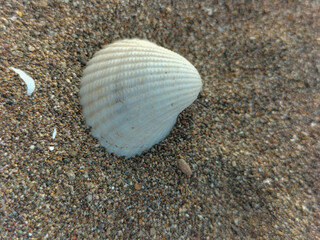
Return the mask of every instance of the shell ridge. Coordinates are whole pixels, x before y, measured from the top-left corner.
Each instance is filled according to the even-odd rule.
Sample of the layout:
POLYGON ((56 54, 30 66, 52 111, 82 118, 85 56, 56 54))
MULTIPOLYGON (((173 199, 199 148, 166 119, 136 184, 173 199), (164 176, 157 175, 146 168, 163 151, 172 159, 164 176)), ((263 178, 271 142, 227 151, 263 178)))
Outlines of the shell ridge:
MULTIPOLYGON (((168 78, 167 80, 163 80, 159 79, 163 73, 159 73, 155 74, 152 75, 152 81, 150 80, 147 82, 142 83, 148 86, 149 85, 155 84, 155 82, 162 81, 163 83, 172 81, 173 77, 175 80, 174 79, 176 85, 177 84, 182 83, 180 84, 188 83, 192 83, 192 79, 194 79, 194 76, 185 76, 183 80, 182 75, 184 74, 179 72, 175 73, 174 72, 166 75, 168 78)), ((110 82, 108 86, 104 87, 102 86, 105 85, 105 81, 100 81, 102 82, 96 82, 96 84, 92 84, 91 86, 86 85, 82 87, 82 91, 80 92, 93 93, 98 93, 97 91, 101 92, 103 91, 104 94, 108 94, 113 91, 114 86, 118 83, 115 81, 110 82), (103 90, 108 88, 109 92, 103 90)), ((127 83, 131 81, 131 82, 143 79, 144 78, 144 74, 138 77, 128 78, 124 81, 121 82, 128 87, 133 88, 134 88, 133 83, 129 84, 127 83)), ((136 86, 134 87, 140 87, 140 85, 136 86)), ((85 96, 84 99, 86 99, 85 96)))
POLYGON ((94 57, 102 54, 118 52, 127 51, 134 51, 138 50, 143 51, 150 51, 160 53, 168 53, 176 56, 184 60, 186 60, 183 56, 175 52, 160 46, 154 45, 145 46, 141 45, 135 46, 129 46, 126 44, 111 44, 113 45, 108 45, 108 48, 103 48, 94 55, 94 57))
MULTIPOLYGON (((138 57, 142 57, 146 56, 163 58, 170 59, 174 59, 180 61, 181 61, 181 55, 180 57, 176 56, 172 56, 168 57, 168 53, 161 52, 143 51, 133 50, 129 52, 127 51, 116 51, 97 54, 95 58, 91 59, 88 63, 89 64, 95 63, 100 61, 101 59, 124 58, 133 56, 138 57)), ((187 60, 185 58, 183 62, 190 62, 187 60)))
POLYGON ((166 56, 138 56, 140 57, 134 56, 125 56, 127 57, 119 56, 121 57, 115 56, 117 57, 113 56, 111 57, 99 59, 99 61, 88 63, 84 74, 88 74, 95 70, 99 69, 103 67, 108 66, 108 68, 116 67, 125 64, 127 65, 132 64, 145 63, 149 64, 154 63, 160 64, 162 60, 163 61, 167 61, 166 62, 167 65, 171 65, 176 64, 174 65, 180 66, 187 67, 188 71, 190 67, 190 63, 186 62, 182 62, 178 60, 173 58, 169 58, 166 56))
MULTIPOLYGON (((99 112, 104 108, 108 107, 110 110, 110 107, 114 106, 116 103, 115 99, 112 99, 108 93, 106 91, 99 101, 96 100, 96 99, 89 101, 86 102, 87 106, 89 106, 93 104, 97 104, 95 106, 95 112, 99 112), (102 104, 108 99, 109 105, 102 104)), ((140 91, 139 93, 135 94, 134 95, 135 92, 133 88, 129 95, 128 93, 127 99, 132 98, 138 97, 138 98, 143 94, 147 93, 149 88, 155 88, 158 84, 153 82, 151 86, 150 87, 146 86, 144 87, 146 88, 148 87, 144 92, 140 91)), ((157 94, 152 95, 150 94, 144 97, 153 98, 164 93, 160 92, 157 94)), ((95 115, 93 111, 92 112, 88 112, 88 115, 91 115, 91 119, 95 115)), ((184 94, 186 93, 182 91, 178 93, 177 94, 177 95, 184 94)), ((193 86, 192 82, 189 86, 193 86)), ((172 89, 172 91, 175 91, 177 89, 172 89)), ((94 107, 92 106, 91 106, 92 108, 94 107)))
MULTIPOLYGON (((84 72, 83 79, 84 77, 84 82, 81 83, 81 85, 85 85, 89 83, 93 82, 99 79, 103 76, 107 74, 108 74, 108 78, 109 77, 119 74, 120 73, 116 72, 120 70, 114 66, 106 69, 100 67, 94 73, 90 73, 84 72), (90 74, 95 76, 94 78, 90 78, 90 74)), ((179 66, 161 65, 153 65, 148 66, 141 64, 142 65, 137 65, 140 67, 145 67, 144 72, 150 73, 153 69, 158 69, 158 71, 164 73, 163 68, 165 67, 169 69, 174 69, 178 68, 180 69, 179 73, 182 70, 187 70, 185 71, 191 73, 195 74, 195 72, 183 66, 179 66)), ((134 67, 130 65, 126 66, 126 72, 130 72, 130 70, 134 70, 138 67, 134 67), (129 67, 127 66, 131 66, 131 68, 129 67)), ((121 72, 122 75, 125 72, 121 72)))
MULTIPOLYGON (((124 104, 114 101, 113 101, 108 105, 103 105, 104 101, 101 101, 100 104, 96 104, 95 108, 97 108, 93 111, 86 111, 85 114, 89 116, 90 114, 90 118, 97 118, 99 117, 95 115, 98 114, 105 108, 115 111, 119 108, 119 104, 124 104)), ((155 102, 154 98, 163 94, 163 91, 152 95, 150 92, 146 91, 142 94, 135 94, 134 91, 128 96, 128 99, 126 103, 129 104, 134 105, 139 99, 139 97, 143 95, 144 98, 145 96, 145 99, 149 99, 149 98, 153 101, 149 101, 149 105, 150 104, 155 102)), ((185 95, 189 96, 188 93, 188 91, 180 91, 182 92, 178 92, 173 96, 185 95)), ((194 91, 191 87, 190 92, 194 91)), ((173 89, 171 91, 173 92, 177 89, 173 89)), ((109 111, 105 112, 108 113, 108 112, 109 111)))

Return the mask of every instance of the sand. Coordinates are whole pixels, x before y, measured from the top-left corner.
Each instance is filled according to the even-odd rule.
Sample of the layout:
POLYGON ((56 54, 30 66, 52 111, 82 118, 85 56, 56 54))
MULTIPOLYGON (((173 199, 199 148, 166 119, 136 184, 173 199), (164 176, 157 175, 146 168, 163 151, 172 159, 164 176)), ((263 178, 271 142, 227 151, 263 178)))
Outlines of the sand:
POLYGON ((320 214, 319 209, 320 110, 320 1, 184 1, 48 1, 10 1, 0 1, 0 239, 319 239, 320 214), (195 65, 202 77, 203 88, 195 102, 179 115, 176 125, 167 138, 140 156, 128 159, 109 154, 90 133, 90 128, 86 126, 79 101, 80 78, 86 62, 105 44, 120 39, 133 37, 144 38, 179 53, 195 65), (22 79, 8 67, 20 68, 35 79, 35 91, 29 97, 22 79), (189 164, 193 172, 191 177, 184 175, 177 167, 177 159, 182 159, 189 164), (55 139, 51 137, 56 127, 57 133, 55 139))

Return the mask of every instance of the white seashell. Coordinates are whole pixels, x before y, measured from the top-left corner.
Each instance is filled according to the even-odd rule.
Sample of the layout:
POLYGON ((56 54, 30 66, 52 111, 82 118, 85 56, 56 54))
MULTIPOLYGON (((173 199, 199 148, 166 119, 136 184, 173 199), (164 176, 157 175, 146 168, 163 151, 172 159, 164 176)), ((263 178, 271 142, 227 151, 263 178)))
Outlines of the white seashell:
POLYGON ((94 56, 88 63, 84 71, 81 81, 80 98, 84 116, 88 125, 92 126, 92 133, 108 151, 118 155, 130 157, 143 152, 162 140, 168 135, 176 121, 178 114, 191 104, 197 97, 202 85, 201 78, 198 72, 192 64, 180 55, 146 40, 130 39, 115 42, 105 46, 99 51, 94 56))

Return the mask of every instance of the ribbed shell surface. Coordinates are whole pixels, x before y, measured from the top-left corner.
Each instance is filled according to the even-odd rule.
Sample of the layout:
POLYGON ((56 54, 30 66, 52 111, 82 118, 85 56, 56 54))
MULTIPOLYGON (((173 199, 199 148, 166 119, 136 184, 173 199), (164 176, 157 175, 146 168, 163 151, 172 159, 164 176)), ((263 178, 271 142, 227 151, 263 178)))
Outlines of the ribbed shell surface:
POLYGON ((92 133, 108 151, 118 155, 130 157, 143 152, 166 137, 169 133, 176 121, 178 114, 196 99, 202 85, 200 75, 193 65, 180 55, 146 40, 132 39, 130 40, 122 40, 105 46, 93 56, 85 68, 81 82, 80 97, 84 116, 88 125, 92 127, 92 133))

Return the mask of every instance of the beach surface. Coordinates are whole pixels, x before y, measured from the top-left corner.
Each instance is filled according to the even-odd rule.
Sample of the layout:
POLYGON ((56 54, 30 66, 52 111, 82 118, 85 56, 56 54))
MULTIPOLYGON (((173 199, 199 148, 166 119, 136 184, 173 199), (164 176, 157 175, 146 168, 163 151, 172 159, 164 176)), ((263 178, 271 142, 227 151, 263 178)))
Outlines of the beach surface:
POLYGON ((320 1, 94 1, 48 0, 30 1, 0 0, 0 239, 320 239, 319 186, 320 138, 320 1), (108 153, 91 134, 82 115, 79 96, 80 81, 85 64, 103 45, 123 38, 139 38, 146 39, 180 54, 190 61, 198 70, 202 78, 203 87, 196 101, 181 113, 169 136, 140 156, 127 159, 108 153), (9 67, 24 70, 35 82, 35 89, 29 97, 23 79, 9 67), (189 177, 182 173, 176 165, 179 158, 188 163, 194 173, 189 177))

